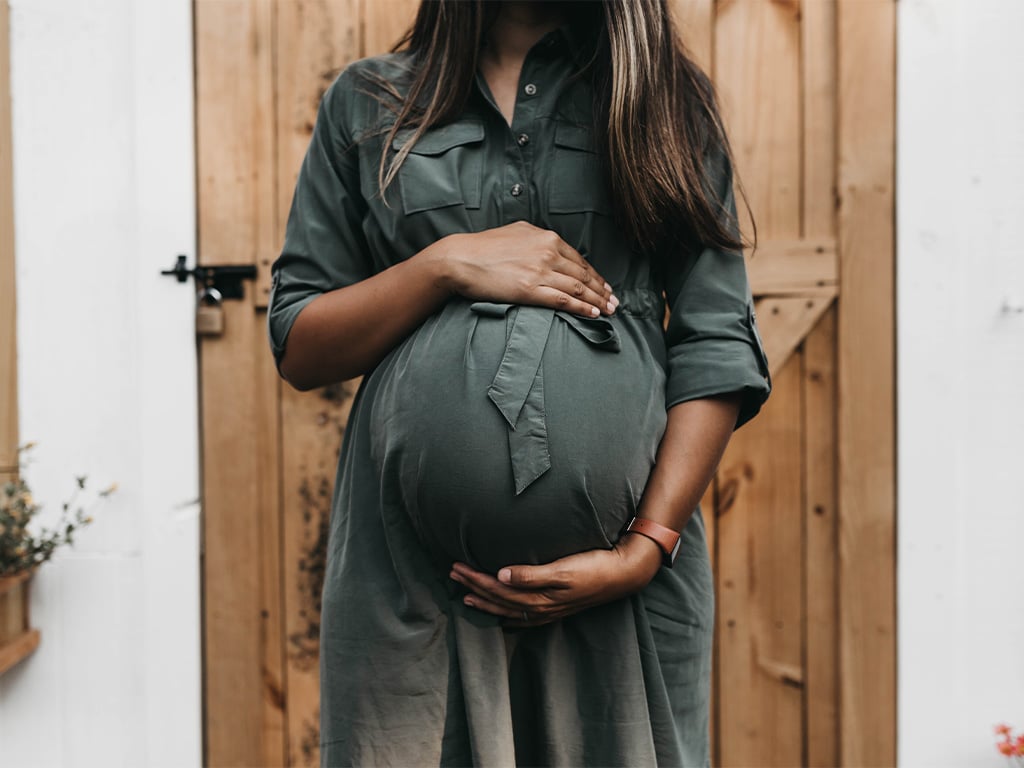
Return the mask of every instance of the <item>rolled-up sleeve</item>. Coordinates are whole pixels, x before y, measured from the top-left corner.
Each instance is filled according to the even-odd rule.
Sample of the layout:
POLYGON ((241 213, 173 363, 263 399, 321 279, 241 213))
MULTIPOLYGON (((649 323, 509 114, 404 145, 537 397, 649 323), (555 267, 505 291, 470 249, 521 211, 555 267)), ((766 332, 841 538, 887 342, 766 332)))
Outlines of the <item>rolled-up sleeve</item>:
MULTIPOLYGON (((710 247, 694 247, 687 255, 669 254, 666 259, 666 296, 671 311, 665 334, 669 362, 665 404, 669 407, 685 401, 738 391, 743 394, 735 430, 755 416, 769 396, 772 386, 767 359, 757 326, 752 294, 742 253, 710 247)), ((734 223, 736 214, 731 165, 723 151, 710 155, 715 193, 734 223)))
POLYGON ((354 90, 350 73, 346 70, 330 86, 321 100, 309 145, 299 172, 287 222, 282 251, 271 267, 271 286, 267 321, 270 346, 279 372, 290 330, 302 309, 321 294, 356 282, 371 275, 371 263, 361 223, 366 207, 360 192, 358 156, 350 125, 350 103, 354 90))

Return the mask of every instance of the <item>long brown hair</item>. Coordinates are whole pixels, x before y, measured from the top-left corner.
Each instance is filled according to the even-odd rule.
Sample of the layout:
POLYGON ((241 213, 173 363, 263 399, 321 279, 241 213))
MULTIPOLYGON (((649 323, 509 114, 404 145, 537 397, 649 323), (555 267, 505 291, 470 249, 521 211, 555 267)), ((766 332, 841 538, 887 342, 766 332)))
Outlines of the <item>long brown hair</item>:
MULTIPOLYGON (((608 160, 613 195, 622 221, 641 245, 653 247, 672 240, 696 237, 703 243, 728 250, 742 249, 738 225, 712 185, 716 171, 706 159, 714 155, 732 160, 731 150, 721 120, 712 83, 691 58, 678 35, 666 0, 592 0, 563 4, 570 23, 579 26, 581 39, 595 40, 591 56, 579 74, 590 77, 594 87, 598 142, 608 160)), ((422 0, 414 24, 392 50, 409 50, 415 62, 404 98, 390 82, 378 81, 397 115, 384 140, 387 148, 402 128, 414 129, 411 137, 396 154, 382 153, 377 181, 382 197, 416 140, 429 128, 455 120, 460 115, 471 92, 483 42, 501 6, 486 0, 422 0)))

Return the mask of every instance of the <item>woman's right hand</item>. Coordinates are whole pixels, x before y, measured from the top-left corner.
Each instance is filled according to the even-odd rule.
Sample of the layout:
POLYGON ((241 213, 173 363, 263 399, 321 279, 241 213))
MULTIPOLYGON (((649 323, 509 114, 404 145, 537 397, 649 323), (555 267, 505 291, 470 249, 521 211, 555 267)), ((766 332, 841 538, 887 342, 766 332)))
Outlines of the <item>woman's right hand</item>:
POLYGON ((453 234, 437 242, 432 256, 440 260, 442 282, 449 291, 470 299, 548 307, 590 317, 613 313, 619 302, 608 283, 577 251, 554 232, 520 221, 500 227, 474 233, 453 234))
POLYGON ((606 282, 581 255, 555 233, 521 222, 480 232, 454 234, 437 241, 416 255, 362 280, 317 296, 295 318, 280 365, 281 374, 297 389, 304 390, 361 375, 372 369, 388 352, 454 294, 477 300, 550 307, 589 317, 613 313, 619 302, 606 282))

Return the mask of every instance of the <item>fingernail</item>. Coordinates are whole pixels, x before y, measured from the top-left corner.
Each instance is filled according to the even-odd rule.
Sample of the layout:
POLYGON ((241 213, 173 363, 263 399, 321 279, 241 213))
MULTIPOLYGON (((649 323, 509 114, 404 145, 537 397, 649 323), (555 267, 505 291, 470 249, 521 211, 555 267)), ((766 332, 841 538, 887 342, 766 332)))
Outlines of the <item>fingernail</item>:
POLYGON ((596 307, 592 307, 591 310, 591 315, 595 317, 599 315, 600 314, 600 310, 596 307))
POLYGON ((613 293, 610 297, 610 303, 613 303, 615 307, 618 307, 620 303, 619 299, 613 293))
POLYGON ((616 305, 610 301, 609 301, 607 305, 607 312, 610 314, 614 313, 615 309, 616 309, 616 305))
POLYGON ((464 599, 464 604, 470 607, 476 607, 474 602, 471 598, 467 597, 465 598, 464 599))
POLYGON ((511 569, 505 568, 499 571, 497 576, 498 580, 504 583, 510 583, 512 578, 511 569))
POLYGON ((605 281, 604 286, 605 290, 610 293, 612 292, 612 286, 606 282, 605 281))

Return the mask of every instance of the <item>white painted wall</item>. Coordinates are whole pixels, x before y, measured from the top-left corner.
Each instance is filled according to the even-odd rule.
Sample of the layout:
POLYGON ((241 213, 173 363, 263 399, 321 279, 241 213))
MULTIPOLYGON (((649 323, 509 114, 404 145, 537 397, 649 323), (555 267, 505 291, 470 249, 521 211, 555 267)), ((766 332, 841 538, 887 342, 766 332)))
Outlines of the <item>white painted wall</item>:
POLYGON ((1001 310, 1004 303, 1024 308, 1024 11, 1022 0, 904 0, 898 4, 898 478, 899 758, 901 766, 1008 766, 993 746, 992 725, 1005 720, 1024 730, 1024 313, 1001 310))
POLYGON ((191 290, 157 273, 171 265, 177 252, 195 254, 191 1, 187 0, 11 0, 12 72, 21 436, 40 443, 26 477, 54 520, 76 474, 88 474, 94 489, 116 480, 120 487, 69 549, 41 569, 34 582, 32 613, 43 639, 34 656, 0 678, 0 766, 188 766, 200 763, 201 741, 197 395, 191 290))

